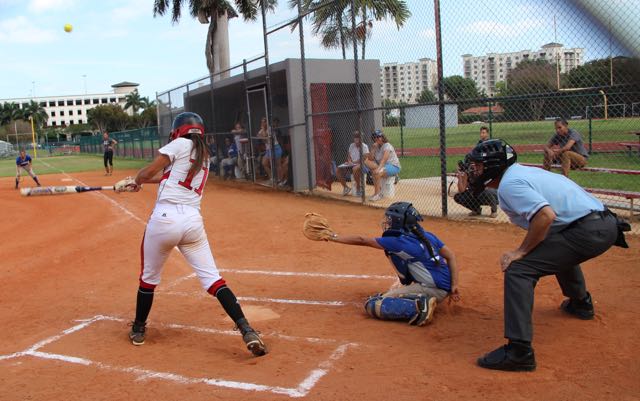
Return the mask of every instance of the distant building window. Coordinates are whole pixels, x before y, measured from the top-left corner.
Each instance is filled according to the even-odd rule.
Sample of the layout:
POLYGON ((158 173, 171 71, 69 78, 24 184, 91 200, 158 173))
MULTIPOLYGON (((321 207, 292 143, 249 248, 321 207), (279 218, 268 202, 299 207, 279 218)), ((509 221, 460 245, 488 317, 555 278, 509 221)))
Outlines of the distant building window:
POLYGON ((42 107, 46 107, 46 102, 40 102, 40 106, 42 107))
POLYGON ((60 116, 64 116, 65 114, 64 110, 61 110, 60 112, 60 116))
POLYGON ((73 100, 67 100, 66 104, 69 106, 72 106, 73 104, 73 100))
POLYGON ((99 104, 99 99, 95 98, 93 100, 92 98, 92 103, 95 104, 99 104))
POLYGON ((51 111, 51 117, 55 117, 56 116, 56 112, 55 111, 51 111))
POLYGON ((101 100, 101 104, 106 104, 108 100, 107 98, 102 98, 101 100))
POLYGON ((60 100, 58 102, 58 106, 64 106, 64 101, 60 100))
POLYGON ((73 110, 69 110, 69 115, 73 115, 73 110))
POLYGON ((55 107, 55 101, 49 101, 49 107, 55 107))
POLYGON ((75 101, 75 105, 81 105, 82 103, 82 99, 76 99, 75 101))
POLYGON ((82 115, 82 110, 80 109, 78 109, 76 114, 78 115, 82 115))
POLYGON ((54 120, 52 123, 52 126, 56 126, 56 122, 54 120))
POLYGON ((61 120, 60 125, 65 126, 66 124, 64 120, 61 120))
POLYGON ((74 125, 74 120, 70 120, 69 125, 74 125))
POLYGON ((90 103, 90 99, 84 99, 84 103, 85 105, 89 105, 90 103))
POLYGON ((110 98, 110 102, 112 103, 116 103, 116 98, 110 98))

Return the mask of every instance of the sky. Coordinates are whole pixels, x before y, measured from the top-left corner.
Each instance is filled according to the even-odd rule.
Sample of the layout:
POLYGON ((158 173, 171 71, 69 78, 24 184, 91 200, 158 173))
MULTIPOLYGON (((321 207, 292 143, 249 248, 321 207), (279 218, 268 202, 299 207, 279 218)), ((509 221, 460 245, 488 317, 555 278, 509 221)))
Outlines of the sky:
MULTIPOLYGON (((208 75, 204 53, 207 26, 190 17, 185 7, 180 22, 173 24, 169 15, 153 17, 153 0, 0 0, 0 99, 112 92, 111 84, 127 81, 139 83, 140 94, 154 100, 156 94, 208 75), (66 33, 63 28, 66 23, 73 25, 72 33, 66 33)), ((587 59, 630 53, 629 43, 619 42, 611 33, 640 38, 640 0, 494 0, 443 0, 441 8, 444 76, 462 74, 462 54, 483 55, 487 53, 538 49, 546 43, 557 41, 568 47, 584 47, 587 59), (613 20, 613 29, 602 22, 613 20)), ((381 62, 407 62, 426 57, 436 59, 433 0, 406 0, 412 15, 400 31, 392 21, 373 21, 365 55, 381 62)), ((261 19, 250 23, 236 17, 229 22, 231 65, 264 54, 261 19)), ((300 57, 299 32, 285 28, 268 36, 270 62, 300 57)), ((307 58, 341 58, 341 51, 323 49, 311 31, 309 22, 305 21, 305 52, 307 58)), ((288 0, 280 0, 278 8, 267 16, 267 25, 274 28, 294 15, 287 7, 288 0)), ((248 67, 252 69, 265 65, 261 59, 248 67)), ((353 49, 347 49, 347 57, 353 57, 353 49)))

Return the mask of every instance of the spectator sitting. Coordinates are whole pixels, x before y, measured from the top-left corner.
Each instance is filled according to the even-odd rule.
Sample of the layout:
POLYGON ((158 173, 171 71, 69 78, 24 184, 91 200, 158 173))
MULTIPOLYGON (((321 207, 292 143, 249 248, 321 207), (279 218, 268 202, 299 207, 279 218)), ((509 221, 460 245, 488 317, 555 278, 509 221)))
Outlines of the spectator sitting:
POLYGON ((259 137, 264 138, 265 146, 265 152, 261 162, 262 166, 264 169, 269 180, 272 178, 271 163, 272 157, 276 158, 275 159, 275 163, 276 169, 280 164, 280 160, 282 156, 282 148, 278 142, 277 138, 272 136, 269 129, 266 118, 261 119, 261 128, 258 134, 259 137), (272 138, 273 140, 274 151, 272 152, 271 146, 271 142, 272 138))
POLYGON ((280 125, 280 121, 278 117, 273 117, 272 131, 275 135, 276 140, 282 150, 282 154, 280 158, 280 163, 276 166, 278 170, 278 186, 282 188, 289 185, 289 167, 290 159, 291 143, 289 134, 285 135, 279 127, 280 125))
POLYGON ((209 170, 214 172, 217 175, 219 175, 218 167, 217 146, 215 139, 215 134, 207 135, 207 143, 209 155, 209 159, 210 163, 209 166, 209 170))
POLYGON ((384 197, 381 191, 382 180, 387 177, 397 176, 401 169, 400 163, 393 146, 388 141, 388 140, 381 130, 377 130, 372 133, 372 139, 374 142, 369 158, 364 163, 372 172, 374 184, 374 195, 368 200, 373 201, 378 201, 384 197))
POLYGON ((222 177, 225 179, 231 179, 235 178, 235 173, 234 171, 237 163, 238 151, 236 144, 230 137, 225 137, 225 145, 226 153, 227 157, 222 160, 221 164, 223 171, 224 176, 222 177))
MULTIPOLYGON (((336 173, 337 179, 341 184, 343 188, 343 195, 346 196, 352 193, 352 188, 346 184, 346 176, 350 171, 352 174, 352 182, 355 188, 353 195, 358 197, 362 196, 362 189, 360 185, 361 175, 360 152, 362 152, 363 160, 369 157, 369 149, 367 144, 362 143, 360 131, 354 131, 353 143, 349 145, 346 162, 338 166, 336 173)), ((369 172, 365 165, 365 173, 369 172)))
MULTIPOLYGON (((498 197, 496 189, 486 188, 477 195, 469 188, 469 171, 470 163, 465 157, 465 162, 458 165, 457 180, 458 193, 454 195, 455 202, 471 210, 468 216, 481 216, 481 205, 489 205, 491 208, 491 213, 488 217, 495 218, 497 214, 498 197)), ((489 139, 488 128, 484 126, 480 128, 480 135, 479 144, 489 139)))
POLYGON ((544 157, 543 168, 550 171, 552 163, 559 163, 562 167, 562 174, 567 177, 570 169, 583 168, 587 163, 588 153, 585 148, 581 135, 573 129, 568 127, 568 122, 564 119, 558 117, 555 121, 555 129, 556 133, 544 147, 544 157))
POLYGON ((234 142, 238 151, 237 161, 237 165, 239 168, 243 177, 246 173, 245 159, 246 157, 246 150, 242 143, 247 143, 246 132, 243 126, 239 121, 234 125, 234 129, 230 132, 234 135, 233 138, 234 142))

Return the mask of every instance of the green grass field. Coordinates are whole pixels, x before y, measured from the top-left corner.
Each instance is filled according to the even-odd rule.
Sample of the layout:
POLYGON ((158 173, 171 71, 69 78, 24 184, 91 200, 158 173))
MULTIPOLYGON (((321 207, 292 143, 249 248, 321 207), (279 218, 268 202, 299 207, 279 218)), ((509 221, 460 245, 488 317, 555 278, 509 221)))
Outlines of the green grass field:
MULTIPOLYGON (((67 173, 87 171, 103 171, 103 160, 102 156, 94 155, 72 155, 70 156, 40 157, 33 161, 33 166, 35 171, 38 175, 49 174, 59 174, 61 169, 67 173)), ((114 166, 115 170, 122 169, 138 169, 149 163, 145 160, 141 160, 124 158, 114 158, 114 166)), ((9 159, 0 159, 0 177, 15 176, 16 172, 15 162, 15 158, 9 159)))
MULTIPOLYGON (((553 121, 535 121, 531 122, 514 122, 492 123, 492 138, 501 138, 514 145, 523 144, 537 144, 546 143, 555 132, 553 121)), ((636 142, 639 138, 630 132, 640 130, 640 118, 619 118, 621 119, 598 120, 592 120, 592 142, 636 142)), ((397 150, 400 151, 402 138, 405 148, 439 147, 439 128, 433 128, 403 128, 401 137, 399 127, 385 127, 384 131, 387 137, 397 150)), ((478 141, 479 129, 482 125, 490 126, 489 124, 466 124, 446 129, 446 147, 470 147, 478 141)), ((589 124, 588 120, 569 121, 569 126, 580 132, 586 145, 589 140, 589 124)))

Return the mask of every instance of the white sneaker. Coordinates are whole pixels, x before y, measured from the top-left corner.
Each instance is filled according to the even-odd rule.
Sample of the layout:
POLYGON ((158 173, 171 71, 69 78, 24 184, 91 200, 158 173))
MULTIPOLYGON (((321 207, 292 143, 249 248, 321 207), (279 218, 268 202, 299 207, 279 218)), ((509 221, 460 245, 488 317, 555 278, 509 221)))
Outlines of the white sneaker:
POLYGON ((384 197, 382 193, 378 193, 369 198, 369 201, 373 202, 381 200, 384 197))
POLYGON ((351 188, 347 186, 345 186, 343 190, 343 196, 346 196, 350 194, 351 192, 351 188))

